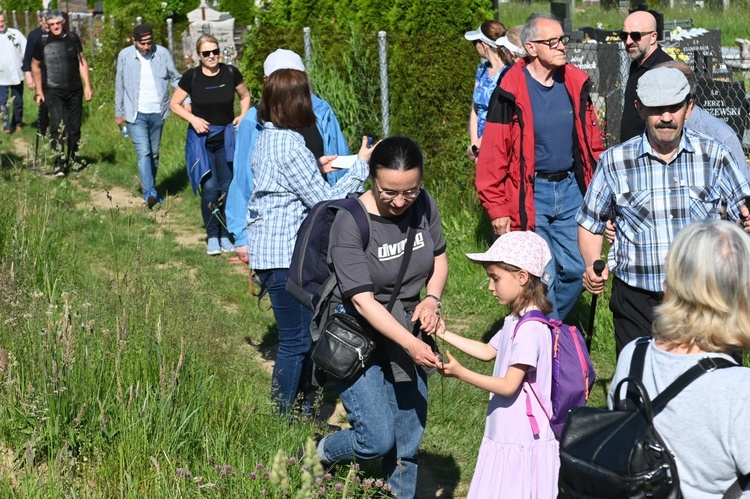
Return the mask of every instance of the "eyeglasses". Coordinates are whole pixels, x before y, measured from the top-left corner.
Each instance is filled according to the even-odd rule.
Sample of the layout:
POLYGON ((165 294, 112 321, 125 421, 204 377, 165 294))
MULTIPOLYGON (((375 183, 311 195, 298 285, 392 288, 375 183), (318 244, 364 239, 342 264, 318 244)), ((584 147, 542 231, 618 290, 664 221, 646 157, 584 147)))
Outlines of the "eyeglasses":
POLYGON ((624 42, 626 42, 629 36, 632 41, 637 43, 640 42, 643 36, 651 34, 656 31, 632 32, 621 31, 619 34, 619 38, 624 42))
POLYGON ((421 191, 421 187, 422 186, 402 191, 388 190, 382 190, 377 187, 377 184, 375 184, 376 188, 381 199, 385 201, 391 201, 395 199, 400 195, 405 199, 409 200, 413 200, 417 198, 421 191))
POLYGON ((201 51, 201 53, 202 57, 207 58, 211 56, 212 55, 216 56, 220 55, 220 50, 221 49, 217 48, 216 49, 208 51, 201 51))
POLYGON ((545 40, 532 40, 531 43, 539 43, 547 45, 551 49, 556 49, 561 42, 565 46, 570 40, 570 36, 566 35, 562 36, 553 38, 545 40))

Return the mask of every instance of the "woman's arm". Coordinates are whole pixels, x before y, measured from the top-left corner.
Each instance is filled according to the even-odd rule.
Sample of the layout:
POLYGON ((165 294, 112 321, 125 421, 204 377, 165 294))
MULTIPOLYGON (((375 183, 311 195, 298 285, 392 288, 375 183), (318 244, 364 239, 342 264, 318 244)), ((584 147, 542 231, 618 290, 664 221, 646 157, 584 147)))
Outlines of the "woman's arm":
POLYGON ((244 82, 238 85, 235 90, 240 99, 241 112, 240 115, 234 118, 233 123, 236 129, 250 108, 251 101, 251 97, 249 91, 244 82))
MULTIPOLYGON (((411 318, 412 321, 420 320, 422 330, 429 334, 436 334, 441 326, 440 314, 436 311, 440 308, 438 301, 442 296, 447 281, 448 271, 447 253, 443 253, 434 257, 433 270, 426 284, 426 294, 425 299, 418 304, 411 318)), ((444 329, 444 322, 441 327, 444 329)))
POLYGON ((196 116, 182 106, 183 101, 188 97, 188 93, 183 88, 178 87, 174 92, 170 100, 170 110, 176 115, 191 124, 198 134, 209 132, 210 124, 205 120, 196 116))
POLYGON ((353 296, 351 300, 355 308, 368 322, 374 328, 384 336, 401 345, 419 366, 439 368, 437 356, 433 352, 430 346, 411 334, 391 315, 385 307, 376 300, 371 292, 362 292, 353 296))
POLYGON ((514 395, 518 390, 522 383, 529 366, 522 364, 516 364, 509 366, 505 377, 501 378, 497 377, 479 374, 464 367, 451 355, 449 351, 446 352, 449 362, 444 363, 441 370, 444 376, 457 378, 484 390, 506 397, 514 395))

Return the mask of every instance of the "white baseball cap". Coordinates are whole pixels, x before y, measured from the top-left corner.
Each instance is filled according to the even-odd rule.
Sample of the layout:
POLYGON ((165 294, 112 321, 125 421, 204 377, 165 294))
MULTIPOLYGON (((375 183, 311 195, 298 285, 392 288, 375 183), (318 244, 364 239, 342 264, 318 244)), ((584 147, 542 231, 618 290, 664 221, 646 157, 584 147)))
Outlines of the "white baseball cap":
POLYGON ((291 69, 305 72, 305 67, 301 57, 296 53, 290 50, 282 49, 279 49, 268 55, 264 62, 264 75, 267 77, 275 71, 282 69, 291 69))

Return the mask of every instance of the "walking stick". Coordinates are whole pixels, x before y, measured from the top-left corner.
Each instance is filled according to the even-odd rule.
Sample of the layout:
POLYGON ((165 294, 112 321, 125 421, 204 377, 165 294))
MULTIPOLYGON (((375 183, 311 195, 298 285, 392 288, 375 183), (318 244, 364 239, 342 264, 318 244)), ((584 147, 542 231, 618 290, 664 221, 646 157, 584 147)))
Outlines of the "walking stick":
MULTIPOLYGON (((591 300, 589 322, 585 341, 587 349, 590 353, 594 329, 594 324, 598 294, 593 294, 591 300)), ((593 270, 598 277, 600 278, 605 267, 605 262, 602 260, 596 260, 593 265, 593 270)))

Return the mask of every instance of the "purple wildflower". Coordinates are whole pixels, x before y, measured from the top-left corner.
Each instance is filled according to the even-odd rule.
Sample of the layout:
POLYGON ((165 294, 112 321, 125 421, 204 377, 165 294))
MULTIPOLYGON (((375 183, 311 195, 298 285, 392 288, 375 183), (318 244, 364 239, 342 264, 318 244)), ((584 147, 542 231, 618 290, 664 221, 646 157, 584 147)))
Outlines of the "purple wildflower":
POLYGON ((250 478, 254 480, 257 479, 258 476, 256 472, 251 472, 250 474, 250 478))
POLYGON ((336 483, 334 487, 335 490, 338 491, 342 491, 343 489, 343 484, 339 483, 336 483))

